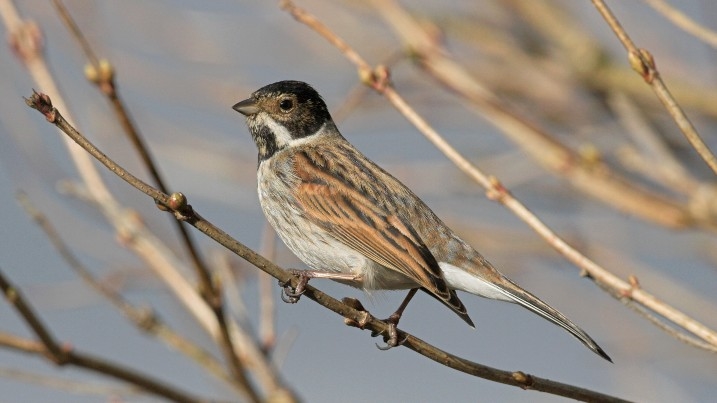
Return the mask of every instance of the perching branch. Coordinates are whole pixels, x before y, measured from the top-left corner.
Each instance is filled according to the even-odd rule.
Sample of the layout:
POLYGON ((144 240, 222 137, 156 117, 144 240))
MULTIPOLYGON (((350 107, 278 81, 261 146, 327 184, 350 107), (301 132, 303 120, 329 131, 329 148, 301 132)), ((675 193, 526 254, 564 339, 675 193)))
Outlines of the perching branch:
MULTIPOLYGON (((288 272, 255 252, 230 236, 222 230, 200 216, 188 203, 186 197, 180 193, 168 195, 149 185, 127 171, 108 157, 66 121, 58 110, 52 106, 51 100, 47 95, 35 93, 25 102, 31 107, 42 113, 48 121, 56 126, 112 172, 131 185, 154 200, 158 204, 174 214, 179 219, 183 220, 228 249, 278 280, 282 283, 297 285, 297 279, 288 272)), ((530 389, 585 401, 616 402, 624 402, 624 400, 597 392, 537 377, 520 372, 504 371, 476 363, 450 354, 437 348, 410 334, 400 331, 399 337, 406 340, 404 346, 447 367, 469 374, 489 380, 526 389, 530 389)), ((311 285, 307 285, 304 295, 328 309, 344 317, 348 324, 370 331, 374 334, 388 334, 388 324, 373 317, 364 310, 355 308, 356 305, 339 301, 320 291, 311 285)))
MULTIPOLYGON (((101 93, 105 95, 112 106, 116 116, 124 131, 155 184, 163 193, 169 193, 165 180, 162 176, 149 150, 143 137, 131 117, 128 109, 120 97, 115 80, 114 69, 108 61, 98 59, 89 42, 84 35, 61 0, 52 0, 61 18, 83 50, 89 62, 85 70, 87 78, 97 86, 101 93)), ((212 280, 212 276, 208 267, 202 258, 195 242, 180 220, 172 220, 183 244, 187 251, 200 283, 199 288, 200 294, 211 308, 219 325, 219 343, 223 353, 230 365, 233 374, 242 387, 252 396, 252 400, 258 401, 259 397, 253 389, 245 374, 246 365, 236 353, 228 328, 222 293, 217 282, 212 280)))
MULTIPOLYGON (((129 249, 142 259, 168 287, 181 304, 218 343, 232 364, 231 368, 237 368, 237 356, 247 361, 247 366, 252 372, 252 379, 262 386, 266 396, 282 395, 293 401, 293 393, 285 385, 265 354, 251 336, 233 321, 226 320, 225 315, 217 315, 217 311, 197 291, 184 274, 186 265, 174 252, 144 226, 142 222, 136 219, 135 214, 120 204, 104 183, 102 176, 89 155, 68 138, 64 137, 71 160, 74 164, 90 199, 129 249), (230 346, 225 342, 227 334, 231 337, 231 346, 235 352, 227 351, 230 346)), ((0 0, 0 16, 5 24, 11 47, 41 90, 46 93, 51 94, 57 106, 69 114, 44 57, 42 35, 37 24, 21 19, 17 10, 10 0, 0 0)), ((69 115, 66 120, 73 122, 69 115)), ((237 379, 243 379, 241 374, 237 379)))
MULTIPOLYGON (((717 346, 717 333, 708 327, 655 297, 634 284, 624 281, 577 251, 561 238, 510 193, 497 178, 485 174, 454 148, 421 117, 396 91, 391 84, 388 70, 382 66, 373 68, 349 45, 315 17, 288 0, 281 2, 282 8, 289 12, 294 18, 310 27, 339 49, 358 68, 358 75, 361 81, 381 94, 462 171, 486 189, 487 197, 501 203, 527 224, 542 237, 557 251, 582 270, 581 273, 587 276, 617 299, 623 301, 635 301, 713 346, 717 346)), ((433 62, 444 66, 448 70, 456 72, 461 67, 452 65, 450 60, 436 55, 433 62)), ((394 15, 401 18, 400 24, 416 24, 404 13, 394 15)), ((392 12, 401 12, 394 3, 382 0, 381 7, 392 7, 392 12)), ((476 91, 480 91, 481 87, 475 86, 476 91)))

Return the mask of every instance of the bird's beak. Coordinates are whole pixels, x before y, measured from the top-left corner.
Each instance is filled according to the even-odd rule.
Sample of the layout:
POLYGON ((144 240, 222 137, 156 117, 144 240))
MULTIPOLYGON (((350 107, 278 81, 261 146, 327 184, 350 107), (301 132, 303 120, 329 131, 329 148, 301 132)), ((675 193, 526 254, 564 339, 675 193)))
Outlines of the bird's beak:
POLYGON ((237 103, 233 107, 234 110, 246 116, 250 116, 255 114, 259 112, 259 108, 256 103, 254 99, 250 98, 237 103))

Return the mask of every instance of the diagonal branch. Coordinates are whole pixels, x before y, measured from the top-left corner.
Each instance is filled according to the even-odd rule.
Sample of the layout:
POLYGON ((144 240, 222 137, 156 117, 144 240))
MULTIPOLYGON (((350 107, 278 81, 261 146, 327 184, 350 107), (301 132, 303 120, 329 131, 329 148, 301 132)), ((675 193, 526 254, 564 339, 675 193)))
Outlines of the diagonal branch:
POLYGON ((18 312, 42 343, 30 343, 22 339, 7 337, 0 337, 0 345, 22 351, 30 352, 44 356, 57 365, 62 366, 68 365, 83 368, 133 384, 150 393, 179 402, 199 402, 199 399, 154 379, 147 374, 143 374, 133 370, 97 357, 80 352, 68 346, 61 346, 24 298, 20 290, 10 283, 0 269, 0 289, 8 301, 18 312))
POLYGON ((16 197, 26 212, 37 224, 43 231, 57 252, 76 274, 91 287, 111 303, 130 321, 139 329, 150 335, 154 336, 204 367, 209 372, 225 382, 230 386, 241 391, 241 387, 236 384, 233 378, 228 376, 222 364, 214 358, 211 354, 169 327, 154 310, 135 306, 114 289, 100 281, 87 269, 75 255, 46 216, 33 205, 25 193, 21 193, 16 197))
POLYGON ((682 109, 671 94, 658 72, 654 58, 650 52, 645 49, 638 49, 617 18, 603 0, 592 0, 593 4, 628 52, 628 59, 631 66, 645 81, 653 90, 668 112, 692 146, 713 172, 717 175, 717 159, 703 140, 682 109))
MULTIPOLYGON (((297 279, 287 271, 261 256, 203 218, 187 203, 187 199, 181 193, 165 194, 136 177, 109 158, 66 121, 58 110, 52 106, 50 99, 47 95, 35 93, 26 101, 29 106, 43 114, 49 122, 55 125, 79 145, 116 175, 169 210, 178 218, 183 220, 228 249, 278 280, 282 283, 297 285, 297 279)), ((403 331, 399 331, 401 338, 407 339, 403 345, 422 355, 450 368, 489 380, 526 389, 530 389, 586 401, 613 402, 624 402, 624 400, 594 391, 537 377, 520 372, 504 371, 476 363, 447 353, 403 331)), ((371 331, 375 334, 388 334, 388 323, 374 318, 364 310, 359 310, 320 291, 311 285, 307 285, 305 295, 326 308, 343 316, 349 324, 371 331)))
MULTIPOLYGON (((115 80, 114 68, 105 59, 99 60, 91 47, 89 42, 82 32, 61 0, 52 0, 61 18, 83 50, 89 62, 86 68, 86 75, 110 101, 117 118, 131 143, 151 177, 153 181, 162 192, 169 193, 168 188, 149 150, 143 137, 135 125, 133 120, 119 94, 115 80)), ((210 272, 202 258, 195 243, 181 222, 173 220, 181 239, 190 255, 191 260, 201 284, 202 294, 211 306, 217 311, 217 315, 223 314, 221 310, 221 293, 212 281, 210 272)))
POLYGON ((380 1, 375 3, 381 14, 400 38, 409 48, 424 71, 451 91, 467 100, 492 124, 499 129, 546 169, 568 180, 572 186, 589 195, 620 210, 670 228, 682 228, 699 227, 715 230, 717 226, 713 217, 699 217, 685 204, 650 190, 616 173, 605 163, 596 158, 588 159, 559 141, 552 135, 527 119, 513 111, 465 68, 451 57, 445 47, 429 34, 426 29, 393 1, 380 1))
MULTIPOLYGON (((131 143, 157 187, 164 193, 169 193, 168 188, 143 137, 136 126, 119 94, 115 80, 114 68, 105 60, 98 60, 88 41, 61 0, 52 0, 63 21, 80 45, 89 60, 89 64, 86 70, 86 75, 108 99, 112 106, 117 118, 131 143)), ((203 260, 195 242, 180 220, 172 220, 189 255, 200 283, 199 288, 200 294, 211 308, 219 325, 219 341, 222 352, 229 363, 233 375, 255 402, 259 400, 257 393, 253 389, 245 374, 246 365, 236 353, 227 323, 222 293, 217 282, 212 280, 212 276, 209 269, 203 260)))
POLYGON ((671 22, 676 26, 688 33, 701 40, 717 50, 717 32, 706 27, 700 24, 676 8, 672 6, 665 0, 642 0, 671 22))
MULTIPOLYGON (((320 21, 288 0, 284 0, 282 5, 294 18, 310 27, 342 51, 356 65, 360 79, 366 84, 383 95, 423 134, 461 170, 486 189, 487 196, 491 199, 499 202, 525 222, 555 249, 578 267, 599 286, 605 289, 614 297, 624 302, 631 300, 644 306, 713 346, 717 346, 717 333, 703 324, 646 292, 637 285, 626 282, 580 253, 561 238, 510 193, 497 178, 485 174, 455 149, 420 116, 395 90, 390 84, 388 70, 381 66, 374 69, 354 50, 320 21)), ((435 63, 447 65, 453 62, 447 59, 441 59, 435 63)), ((387 1, 380 1, 381 6, 391 5, 397 11, 395 4, 387 1)), ((416 24, 402 13, 403 23, 416 24)), ((456 71, 456 67, 452 67, 450 71, 456 71)))
MULTIPOLYGON (((225 315, 217 315, 217 310, 207 303, 207 299, 200 295, 184 274, 186 265, 176 254, 152 233, 127 209, 120 204, 109 190, 91 157, 67 137, 63 137, 71 159, 92 200, 128 248, 138 256, 162 279, 182 305, 212 337, 218 343, 236 373, 238 357, 247 361, 247 368, 251 368, 254 381, 262 385, 267 395, 281 395, 288 396, 292 394, 257 343, 245 330, 225 315), (228 334, 232 342, 226 342, 228 334)), ((0 0, 0 15, 6 27, 11 47, 41 90, 52 95, 55 103, 68 113, 55 81, 44 58, 42 35, 38 26, 31 22, 21 19, 11 0, 0 0)), ((236 380, 247 380, 244 376, 237 373, 236 380)))

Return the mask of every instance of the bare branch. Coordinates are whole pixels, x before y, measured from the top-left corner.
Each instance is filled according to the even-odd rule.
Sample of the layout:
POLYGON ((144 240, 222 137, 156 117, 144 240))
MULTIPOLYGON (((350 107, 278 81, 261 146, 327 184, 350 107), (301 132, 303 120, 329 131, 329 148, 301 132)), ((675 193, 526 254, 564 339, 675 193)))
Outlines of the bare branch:
MULTIPOLYGON (((259 329, 263 348, 267 351, 271 351, 276 343, 276 339, 275 320, 276 322, 274 296, 271 277, 265 273, 260 273, 259 281, 260 293, 259 291, 260 305, 260 324, 259 329)), ((260 253, 269 260, 273 261, 276 254, 276 233, 269 223, 266 221, 262 233, 260 253)))
POLYGON ((179 402, 197 402, 201 400, 186 393, 152 378, 150 376, 88 354, 82 353, 68 346, 61 346, 54 338, 27 302, 18 288, 12 285, 0 269, 0 288, 8 301, 18 312, 43 344, 32 344, 21 339, 5 336, 0 339, 0 345, 44 356, 54 363, 59 366, 70 365, 83 368, 133 384, 150 393, 179 402))
POLYGON ((717 173, 717 159, 709 148, 704 142, 697 131, 674 98, 663 81, 657 69, 653 55, 647 49, 638 49, 617 18, 603 0, 592 0, 592 2, 628 52, 628 59, 631 66, 645 81, 653 90, 668 112, 692 146, 716 175, 717 173))
MULTIPOLYGON (((703 324, 658 299, 640 288, 620 279, 570 246, 546 225, 508 191, 497 178, 485 174, 458 152, 417 113, 408 104, 395 90, 391 85, 387 68, 380 66, 372 70, 366 61, 344 41, 317 19, 287 0, 282 2, 282 7, 296 19, 313 29, 333 44, 338 44, 337 48, 356 64, 360 79, 372 88, 386 97, 397 110, 402 114, 462 171, 486 189, 487 195, 490 199, 500 202, 527 224, 550 244, 556 250, 578 267, 598 285, 620 300, 627 297, 641 304, 710 344, 717 347, 717 333, 703 324)), ((413 32, 421 33, 414 22, 394 2, 380 1, 380 7, 391 7, 391 11, 403 26, 414 25, 413 32)), ((433 62, 446 66, 451 61, 437 56, 433 62)), ((492 97, 487 91, 476 85, 475 90, 484 92, 484 97, 492 97)), ((458 67, 451 67, 450 70, 456 72, 458 67)))
POLYGON ((664 195, 656 193, 619 175, 597 157, 586 157, 564 145, 552 135, 518 114, 498 99, 491 91, 451 57, 446 49, 419 23, 393 1, 378 1, 377 7, 381 14, 410 49, 422 68, 443 85, 472 103, 488 121, 500 129, 541 165, 557 175, 566 178, 574 187, 591 196, 620 210, 671 228, 683 228, 697 226, 714 230, 717 224, 711 216, 698 216, 686 205, 664 195))
POLYGON ((693 19, 689 17, 678 9, 670 5, 667 1, 661 0, 643 0, 654 9, 668 20, 678 27, 714 48, 717 49, 717 32, 714 31, 698 23, 693 19))
MULTIPOLYGON (((217 341, 232 365, 236 370, 238 357, 248 361, 247 366, 251 368, 254 375, 253 379, 260 383, 268 395, 280 394, 291 395, 289 389, 283 385, 278 375, 254 339, 234 322, 227 321, 224 315, 217 315, 216 304, 207 304, 207 299, 199 295, 183 273, 186 265, 162 242, 147 229, 141 221, 136 219, 136 214, 121 206, 108 189, 89 155, 68 138, 63 136, 72 160, 90 198, 118 234, 118 238, 123 240, 124 244, 145 261, 150 268, 165 282, 174 295, 208 333, 217 341), (227 334, 231 337, 231 342, 226 341, 227 334)), ((8 0, 0 0, 0 17, 5 22, 12 47, 42 91, 51 95, 59 107, 68 114, 67 109, 43 56, 43 42, 39 28, 36 24, 22 20, 12 2, 8 0)), ((105 78, 112 75, 112 70, 104 70, 105 78)), ((221 299, 214 299, 215 303, 221 299)))
POLYGON ((180 335, 164 323, 162 319, 151 309, 136 307, 114 289, 99 281, 95 277, 75 256, 58 232, 46 216, 31 204, 29 199, 24 193, 20 193, 17 197, 20 204, 43 231, 55 249, 75 273, 101 295, 113 304, 128 319, 139 329, 158 338, 204 367, 207 371, 225 382, 230 386, 241 390, 241 386, 236 384, 234 379, 228 377, 222 364, 215 359, 211 354, 194 343, 180 335))
MULTIPOLYGON (((28 105, 42 113, 49 122, 57 126, 73 140, 115 174, 138 190, 154 199, 156 203, 172 212, 176 217, 185 221, 228 249, 278 280, 283 284, 291 284, 296 287, 298 279, 233 238, 222 230, 200 216, 191 206, 183 195, 178 193, 167 195, 140 180, 105 155, 80 133, 72 127, 52 105, 48 95, 34 93, 27 101, 28 105)), ((597 392, 528 375, 522 372, 503 371, 466 360, 443 351, 403 331, 399 331, 399 338, 407 340, 403 345, 441 364, 460 371, 489 380, 523 388, 541 391, 585 401, 623 402, 624 400, 597 392)), ((374 318, 364 310, 359 310, 348 304, 337 300, 308 284, 303 295, 312 300, 344 317, 348 323, 388 338, 388 323, 374 318)))
MULTIPOLYGON (((82 48, 90 63, 86 69, 86 75, 108 99, 112 106, 116 116, 127 136, 151 177, 153 181, 162 192, 169 193, 168 188, 149 150, 143 137, 135 125, 126 107, 119 94, 115 80, 114 69, 107 60, 99 61, 86 38, 61 0, 52 0, 63 21, 82 48)), ((203 260, 196 244, 180 220, 172 220, 189 255, 200 283, 199 289, 200 293, 212 310, 217 319, 220 337, 219 341, 221 349, 230 365, 234 376, 240 384, 256 402, 259 398, 245 375, 246 365, 236 353, 227 325, 221 291, 217 282, 212 281, 212 277, 209 269, 203 260)))
MULTIPOLYGON (((169 193, 168 188, 150 151, 143 137, 131 117, 128 109, 120 97, 115 79, 115 72, 113 66, 105 59, 99 60, 92 49, 90 44, 61 0, 52 0, 63 21, 83 50, 90 63, 86 69, 86 75, 89 81, 95 84, 108 99, 112 106, 116 116, 124 131, 151 177, 153 181, 162 192, 169 193)), ((218 290, 214 290, 210 272, 203 260, 194 241, 180 222, 174 221, 177 230, 189 254, 201 283, 201 289, 211 306, 218 306, 221 311, 221 296, 218 290)))

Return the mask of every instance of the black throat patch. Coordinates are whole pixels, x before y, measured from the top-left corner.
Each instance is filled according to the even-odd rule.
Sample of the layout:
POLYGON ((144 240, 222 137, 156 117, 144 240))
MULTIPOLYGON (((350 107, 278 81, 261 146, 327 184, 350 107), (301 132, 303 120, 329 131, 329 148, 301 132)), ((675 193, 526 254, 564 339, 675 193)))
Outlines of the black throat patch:
POLYGON ((270 130, 271 129, 263 124, 252 129, 251 132, 253 139, 256 144, 258 151, 258 161, 260 162, 269 158, 279 151, 279 147, 278 147, 275 134, 270 130))

